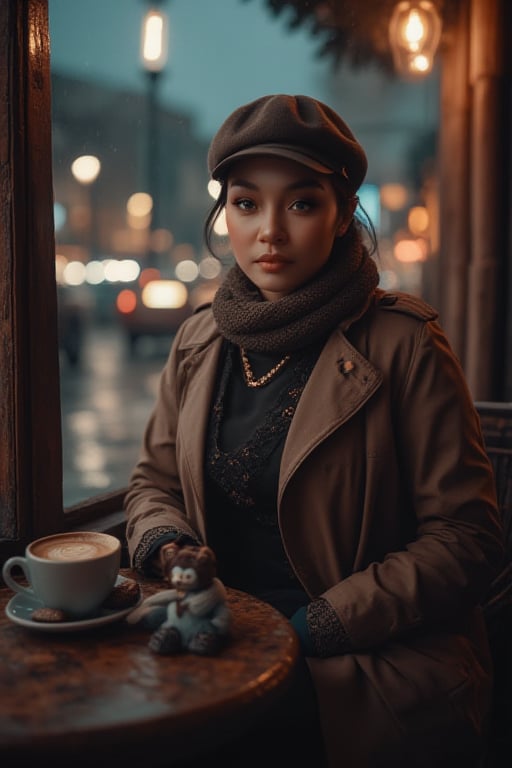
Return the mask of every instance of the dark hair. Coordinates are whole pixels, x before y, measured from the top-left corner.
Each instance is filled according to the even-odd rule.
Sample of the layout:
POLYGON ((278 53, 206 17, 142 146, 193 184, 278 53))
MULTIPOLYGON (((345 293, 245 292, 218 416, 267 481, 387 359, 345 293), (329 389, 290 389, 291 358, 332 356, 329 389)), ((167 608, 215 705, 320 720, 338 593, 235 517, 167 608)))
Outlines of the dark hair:
MULTIPOLYGON (((213 228, 217 219, 227 202, 227 179, 220 181, 221 186, 220 193, 211 208, 205 220, 203 228, 203 236, 205 244, 209 252, 213 257, 218 258, 213 246, 213 228)), ((372 221, 358 199, 358 206, 351 226, 356 226, 360 236, 371 255, 377 252, 378 246, 376 233, 372 221)), ((347 191, 344 178, 336 173, 330 177, 337 199, 339 208, 342 210, 352 198, 347 191)))
POLYGON ((218 258, 212 243, 213 239, 213 228, 218 217, 225 206, 227 199, 227 184, 225 180, 221 182, 220 193, 211 207, 203 226, 203 238, 206 246, 209 252, 214 258, 218 258))
POLYGON ((330 178, 333 187, 337 198, 339 208, 343 210, 346 204, 355 197, 357 200, 357 206, 353 220, 353 224, 357 229, 370 255, 375 254, 378 250, 378 246, 377 237, 374 226, 368 214, 360 202, 358 197, 348 192, 344 178, 338 174, 333 174, 330 178))

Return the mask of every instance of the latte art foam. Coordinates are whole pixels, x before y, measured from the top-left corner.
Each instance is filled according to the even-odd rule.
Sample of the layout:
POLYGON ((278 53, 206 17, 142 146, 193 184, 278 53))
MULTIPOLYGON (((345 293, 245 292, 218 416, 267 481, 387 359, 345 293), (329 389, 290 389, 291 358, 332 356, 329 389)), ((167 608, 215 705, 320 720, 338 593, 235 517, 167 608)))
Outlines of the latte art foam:
POLYGON ((42 556, 48 559, 57 560, 80 560, 92 558, 102 554, 106 554, 109 550, 94 544, 76 543, 71 542, 64 544, 57 544, 50 546, 42 552, 42 556))
POLYGON ((92 559, 104 556, 112 552, 112 548, 99 538, 89 537, 72 537, 66 538, 62 537, 49 538, 32 546, 32 553, 37 557, 53 561, 66 562, 86 560, 92 559))

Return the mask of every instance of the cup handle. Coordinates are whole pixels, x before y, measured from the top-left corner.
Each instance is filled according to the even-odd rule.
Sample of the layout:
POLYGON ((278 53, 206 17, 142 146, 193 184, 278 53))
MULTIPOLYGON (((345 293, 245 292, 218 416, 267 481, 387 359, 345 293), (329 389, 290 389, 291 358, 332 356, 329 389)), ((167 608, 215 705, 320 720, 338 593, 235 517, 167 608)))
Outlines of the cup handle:
POLYGON ((30 581, 25 557, 20 556, 16 556, 8 559, 4 564, 2 568, 2 575, 5 582, 14 592, 25 593, 32 597, 36 596, 33 589, 22 585, 13 578, 11 574, 11 571, 14 566, 19 566, 23 572, 27 580, 30 581))

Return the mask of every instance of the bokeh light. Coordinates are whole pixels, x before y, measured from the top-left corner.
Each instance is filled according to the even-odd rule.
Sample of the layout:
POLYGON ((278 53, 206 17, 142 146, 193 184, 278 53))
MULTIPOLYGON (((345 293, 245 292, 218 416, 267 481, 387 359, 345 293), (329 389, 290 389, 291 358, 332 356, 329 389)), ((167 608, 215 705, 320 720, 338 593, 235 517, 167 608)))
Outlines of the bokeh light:
POLYGON ((398 241, 395 245, 394 250, 394 254, 397 261, 404 263, 418 262, 423 261, 427 258, 422 243, 416 240, 408 240, 404 239, 398 241))
POLYGON ((219 196, 221 191, 221 186, 220 182, 212 178, 208 183, 207 189, 210 196, 216 200, 219 196))
POLYGON ((116 306, 118 310, 121 314, 129 314, 134 311, 137 305, 137 297, 134 291, 130 289, 124 289, 117 295, 116 300, 116 306))
POLYGON ((207 256, 201 260, 199 264, 199 275, 205 279, 209 280, 217 278, 220 274, 221 270, 221 265, 219 261, 211 256, 207 256))
POLYGON ((227 236, 228 232, 226 221, 225 209, 222 210, 215 221, 213 229, 216 234, 220 236, 227 236))
POLYGON ((100 159, 93 155, 83 155, 76 158, 71 165, 71 171, 76 180, 85 185, 90 184, 95 181, 99 174, 101 167, 100 159))
POLYGON ((178 263, 175 268, 175 274, 178 279, 185 282, 192 282, 198 278, 199 272, 199 268, 195 261, 190 260, 184 260, 178 263))
POLYGON ((127 212, 132 216, 141 217, 147 216, 151 211, 153 207, 153 201, 150 194, 142 192, 131 194, 126 205, 127 212))
POLYGON ((407 189, 403 184, 395 183, 381 184, 380 191, 381 206, 391 211, 398 211, 402 209, 406 206, 408 198, 408 193, 407 189))
POLYGON ((186 287, 183 283, 173 280, 159 280, 155 281, 151 281, 144 286, 141 297, 144 305, 149 308, 178 308, 182 307, 186 304, 188 297, 188 292, 186 287))
POLYGON ((429 230, 429 215, 427 209, 423 206, 416 206, 411 208, 408 214, 408 227, 412 234, 417 235, 423 235, 429 230))

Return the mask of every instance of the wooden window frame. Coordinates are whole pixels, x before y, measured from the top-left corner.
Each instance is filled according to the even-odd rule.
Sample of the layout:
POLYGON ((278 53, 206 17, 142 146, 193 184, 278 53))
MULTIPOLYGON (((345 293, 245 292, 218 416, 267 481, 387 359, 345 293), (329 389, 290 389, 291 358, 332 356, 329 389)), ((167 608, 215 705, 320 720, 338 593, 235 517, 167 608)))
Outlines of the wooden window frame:
POLYGON ((50 55, 48 0, 11 0, 0 5, 0 559, 19 553, 30 539, 57 531, 78 528, 104 529, 124 537, 123 490, 85 501, 64 511, 62 489, 62 449, 53 202, 50 55))

